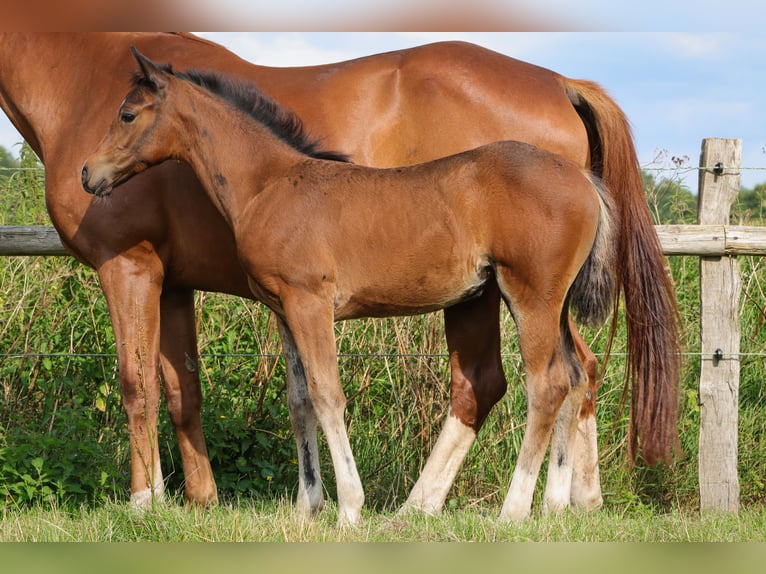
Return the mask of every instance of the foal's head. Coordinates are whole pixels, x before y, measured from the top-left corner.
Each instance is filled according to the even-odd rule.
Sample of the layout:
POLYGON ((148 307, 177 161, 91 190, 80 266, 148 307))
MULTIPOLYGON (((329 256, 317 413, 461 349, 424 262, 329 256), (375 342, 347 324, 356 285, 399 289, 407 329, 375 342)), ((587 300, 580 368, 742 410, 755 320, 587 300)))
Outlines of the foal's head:
POLYGON ((141 70, 134 76, 132 88, 120 106, 117 116, 113 121, 108 132, 94 153, 85 163, 82 169, 82 183, 86 191, 102 197, 110 194, 114 186, 124 182, 147 168, 174 156, 179 145, 178 138, 179 130, 172 127, 173 115, 161 113, 169 103, 167 85, 176 80, 170 67, 156 64, 141 54, 134 46, 130 46, 141 70))
MULTIPOLYGON (((139 72, 134 75, 132 88, 122 103, 109 131, 95 152, 86 162, 82 170, 82 183, 86 191, 101 196, 108 196, 114 187, 149 167, 170 158, 179 157, 186 144, 186 137, 192 127, 171 110, 181 110, 190 105, 177 97, 177 90, 168 89, 172 83, 181 82, 191 84, 225 101, 234 108, 248 115, 265 127, 275 136, 302 153, 317 158, 348 162, 348 157, 341 153, 321 150, 318 141, 309 138, 300 119, 296 115, 261 92, 254 85, 211 72, 189 70, 185 72, 174 72, 170 66, 156 64, 141 54, 135 47, 130 47, 139 65, 139 72)), ((202 115, 202 110, 191 110, 190 116, 202 115)))

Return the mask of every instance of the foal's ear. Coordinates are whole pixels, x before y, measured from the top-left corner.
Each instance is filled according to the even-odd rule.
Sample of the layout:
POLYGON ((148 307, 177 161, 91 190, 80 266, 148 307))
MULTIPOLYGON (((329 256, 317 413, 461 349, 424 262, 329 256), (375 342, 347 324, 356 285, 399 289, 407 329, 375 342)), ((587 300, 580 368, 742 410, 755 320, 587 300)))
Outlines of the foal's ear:
POLYGON ((167 83, 167 71, 142 54, 135 46, 131 45, 130 48, 140 68, 140 73, 143 77, 142 79, 146 82, 153 85, 157 89, 164 88, 167 83))

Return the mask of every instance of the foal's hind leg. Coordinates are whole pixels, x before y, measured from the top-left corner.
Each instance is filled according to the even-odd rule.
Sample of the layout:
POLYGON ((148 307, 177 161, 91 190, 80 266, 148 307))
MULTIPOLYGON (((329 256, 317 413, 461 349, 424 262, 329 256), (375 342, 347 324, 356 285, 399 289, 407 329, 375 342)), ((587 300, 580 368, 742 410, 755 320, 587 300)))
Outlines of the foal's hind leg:
POLYGON ((324 504, 323 489, 320 473, 317 436, 317 420, 308 391, 305 371, 292 335, 282 319, 278 319, 278 325, 285 355, 289 411, 291 423, 296 441, 299 476, 299 486, 297 500, 297 507, 300 514, 306 517, 313 516, 321 510, 324 504))
POLYGON ((217 491, 206 447, 201 421, 202 394, 198 368, 198 357, 194 310, 194 291, 185 290, 164 290, 160 301, 161 311, 161 351, 162 377, 168 411, 177 435, 184 473, 186 501, 203 505, 217 502, 217 491))
POLYGON ((559 412, 554 425, 551 440, 548 471, 544 497, 544 512, 561 512, 569 505, 572 486, 573 467, 579 414, 586 389, 586 377, 576 352, 570 332, 571 324, 562 327, 562 341, 563 359, 570 379, 570 388, 559 412))
POLYGON ((440 435, 418 479, 402 509, 416 509, 432 514, 440 511, 454 481, 455 477, 491 408, 505 393, 507 385, 502 366, 500 354, 499 303, 500 297, 496 282, 490 282, 480 298, 445 309, 445 328, 450 356, 451 377, 451 401, 450 410, 440 435))
MULTIPOLYGON (((544 337, 527 337, 526 343, 522 342, 522 352, 527 373, 527 402, 528 410, 527 425, 509 489, 502 508, 500 518, 504 520, 520 520, 526 518, 530 513, 533 495, 542 462, 549 443, 552 429, 560 408, 569 391, 569 379, 561 357, 561 349, 555 337, 546 332, 544 337)), ((546 331, 556 328, 551 325, 542 328, 546 331)), ((519 337, 523 341, 522 328, 519 327, 519 337)), ((536 322, 542 323, 543 319, 538 315, 536 322)))
POLYGON ((534 491, 542 462, 550 440, 552 429, 562 405, 570 390, 570 376, 567 368, 560 326, 563 293, 557 294, 558 286, 543 283, 521 284, 514 285, 514 278, 506 271, 498 269, 498 280, 516 322, 521 353, 526 373, 527 405, 527 424, 509 490, 505 499, 500 516, 501 520, 520 520, 526 518, 530 512, 534 491))

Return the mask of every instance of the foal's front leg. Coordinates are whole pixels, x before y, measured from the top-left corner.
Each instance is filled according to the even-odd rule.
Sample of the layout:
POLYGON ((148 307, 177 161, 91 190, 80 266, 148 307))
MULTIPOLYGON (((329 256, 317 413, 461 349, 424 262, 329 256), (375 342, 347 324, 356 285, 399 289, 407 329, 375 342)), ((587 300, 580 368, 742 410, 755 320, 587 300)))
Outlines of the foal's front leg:
POLYGON ((285 356, 288 399, 291 423, 296 441, 299 476, 299 487, 297 499, 298 510, 305 517, 313 516, 321 510, 324 504, 323 487, 320 473, 317 436, 317 419, 308 390, 305 370, 291 332, 280 317, 277 322, 285 356))
POLYGON ((308 394, 317 417, 326 437, 335 472, 338 496, 338 520, 340 525, 355 525, 359 522, 364 499, 364 495, 348 437, 344 419, 346 399, 340 384, 334 332, 334 315, 332 305, 326 298, 301 292, 282 295, 285 318, 285 328, 281 330, 284 344, 291 345, 289 333, 305 370, 308 394))

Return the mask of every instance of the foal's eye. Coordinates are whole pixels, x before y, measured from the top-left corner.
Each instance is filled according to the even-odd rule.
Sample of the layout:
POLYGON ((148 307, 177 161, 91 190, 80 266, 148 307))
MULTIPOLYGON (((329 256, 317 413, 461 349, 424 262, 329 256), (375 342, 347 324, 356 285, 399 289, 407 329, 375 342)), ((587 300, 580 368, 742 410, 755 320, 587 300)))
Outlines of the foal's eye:
POLYGON ((120 116, 120 120, 125 123, 130 123, 136 118, 135 114, 127 111, 123 111, 120 116))

